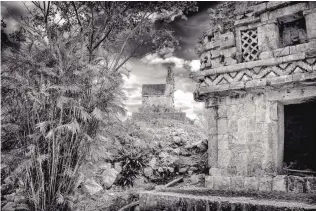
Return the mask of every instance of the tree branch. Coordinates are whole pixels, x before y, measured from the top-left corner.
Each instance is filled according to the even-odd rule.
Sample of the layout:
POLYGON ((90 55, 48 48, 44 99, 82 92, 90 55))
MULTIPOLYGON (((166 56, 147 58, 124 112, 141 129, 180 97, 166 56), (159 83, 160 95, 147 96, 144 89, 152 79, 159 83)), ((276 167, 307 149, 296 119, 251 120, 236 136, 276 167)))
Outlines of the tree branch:
POLYGON ((73 1, 71 2, 74 8, 77 20, 79 25, 80 25, 81 29, 80 31, 82 31, 82 27, 81 22, 79 18, 78 12, 74 2, 73 1))
POLYGON ((131 31, 125 40, 121 48, 117 58, 114 65, 113 66, 113 70, 117 70, 116 66, 118 65, 119 61, 119 59, 122 55, 124 51, 126 45, 128 41, 131 37, 134 32, 140 27, 145 19, 150 15, 152 14, 148 14, 147 17, 145 12, 142 18, 135 28, 131 31))

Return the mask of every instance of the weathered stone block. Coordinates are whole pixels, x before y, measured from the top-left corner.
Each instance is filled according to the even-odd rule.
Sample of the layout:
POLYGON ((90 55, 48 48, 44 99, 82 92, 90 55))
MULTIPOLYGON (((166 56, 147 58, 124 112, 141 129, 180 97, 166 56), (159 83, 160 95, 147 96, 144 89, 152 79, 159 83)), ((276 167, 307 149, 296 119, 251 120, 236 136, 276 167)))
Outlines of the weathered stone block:
POLYGON ((220 107, 219 105, 218 112, 218 117, 221 118, 226 118, 227 116, 227 109, 226 105, 221 105, 220 107))
POLYGON ((259 180, 259 191, 263 191, 268 192, 272 191, 272 177, 264 176, 262 177, 260 177, 259 180))
POLYGON ((206 176, 205 179, 205 187, 208 188, 213 189, 214 185, 214 177, 212 176, 206 176))
POLYGON ((233 133, 238 131, 238 127, 237 122, 236 120, 230 120, 231 117, 229 115, 228 119, 229 117, 228 122, 228 131, 229 133, 233 133))
POLYGON ((316 193, 316 177, 307 177, 305 178, 306 182, 306 192, 309 193, 316 193))
POLYGON ((251 102, 247 103, 244 107, 244 109, 247 111, 245 112, 246 116, 255 116, 256 109, 255 105, 251 102))
POLYGON ((215 167, 209 169, 209 175, 212 176, 221 176, 221 169, 219 168, 213 168, 215 167))
POLYGON ((316 27, 315 23, 316 17, 316 10, 315 8, 304 12, 306 24, 307 36, 308 40, 310 40, 316 38, 316 27))
POLYGON ((236 53, 237 50, 236 47, 233 47, 229 48, 220 50, 220 55, 222 55, 226 57, 234 57, 236 53))
POLYGON ((263 51, 265 52, 261 52, 259 55, 259 59, 263 60, 266 59, 274 57, 273 56, 273 52, 271 51, 263 51))
POLYGON ((218 149, 221 150, 228 150, 229 149, 229 145, 228 140, 222 140, 224 141, 220 141, 218 145, 218 149))
POLYGON ((278 26, 276 22, 275 23, 271 22, 273 23, 268 23, 264 25, 258 27, 258 40, 259 50, 262 51, 262 52, 259 57, 261 59, 267 59, 273 57, 273 53, 271 51, 279 47, 280 47, 279 34, 279 30, 278 26))
MULTIPOLYGON (((269 14, 269 18, 270 20, 274 20, 278 18, 294 14, 298 12, 300 12, 308 9, 307 3, 299 3, 297 4, 291 5, 287 7, 281 8, 270 12, 269 14)), ((273 2, 268 2, 271 3, 273 2)))
POLYGON ((246 82, 245 88, 260 87, 266 86, 266 78, 262 78, 264 79, 257 79, 251 80, 246 82))
POLYGON ((271 103, 270 106, 270 111, 269 109, 270 113, 270 118, 273 120, 277 121, 278 119, 278 103, 271 103))
POLYGON ((304 44, 295 45, 293 46, 289 46, 290 54, 296 54, 304 52, 308 50, 309 49, 309 45, 308 43, 304 43, 304 44))
POLYGON ((285 46, 287 47, 277 49, 273 51, 273 56, 276 57, 286 56, 290 54, 290 46, 285 46))
POLYGON ((242 176, 232 176, 231 179, 231 189, 234 190, 243 190, 244 188, 244 182, 245 184, 244 177, 242 176))
POLYGON ((235 26, 239 26, 255 23, 261 21, 259 20, 261 19, 253 16, 252 17, 244 18, 246 19, 236 20, 234 24, 235 26))
POLYGON ((280 85, 286 83, 291 83, 293 81, 293 77, 291 77, 295 75, 285 75, 281 76, 272 78, 268 78, 266 79, 267 83, 269 83, 271 85, 280 85))
POLYGON ((232 156, 232 154, 230 150, 218 150, 218 165, 221 169, 222 168, 226 169, 229 164, 230 160, 232 156))
POLYGON ((255 144, 251 145, 248 145, 250 154, 248 157, 248 159, 247 172, 249 176, 261 176, 262 174, 263 169, 262 164, 263 158, 262 151, 264 150, 259 150, 263 148, 255 147, 259 144, 255 144), (254 147, 249 147, 252 146, 254 147), (256 152, 255 150, 256 148, 256 152), (261 152, 258 152, 259 151, 261 152))
POLYGON ((214 40, 209 42, 208 42, 203 45, 204 46, 204 50, 206 51, 214 49, 219 47, 220 45, 220 41, 218 40, 214 40))
POLYGON ((263 108, 263 106, 256 106, 256 121, 259 122, 265 122, 266 120, 266 110, 267 109, 263 108))
POLYGON ((218 58, 214 58, 216 59, 212 59, 211 62, 211 67, 214 68, 222 66, 221 62, 220 64, 220 59, 218 58))
MULTIPOLYGON (((247 127, 249 128, 249 132, 254 132, 256 129, 256 120, 254 116, 250 116, 247 121, 247 127)), ((253 111, 252 115, 255 115, 255 111, 253 111)), ((249 112, 251 112, 250 110, 249 112)))
POLYGON ((218 125, 218 134, 221 135, 227 134, 227 132, 228 120, 225 118, 221 118, 223 119, 218 119, 217 123, 218 125))
POLYGON ((304 191, 304 189, 305 183, 304 178, 297 176, 288 176, 288 189, 287 187, 288 192, 301 193, 305 192, 304 191))
POLYGON ((286 183, 287 177, 286 175, 277 175, 277 176, 273 178, 272 190, 275 191, 285 192, 287 191, 287 187, 286 183))
POLYGON ((230 188, 230 177, 226 176, 213 176, 214 182, 214 188, 212 189, 217 190, 229 190, 230 188))
POLYGON ((278 7, 285 6, 290 3, 286 1, 270 1, 268 2, 267 3, 266 7, 268 10, 272 10, 277 8, 278 7))
POLYGON ((220 56, 220 50, 218 49, 214 49, 210 51, 211 58, 216 58, 220 56))
POLYGON ((237 105, 237 110, 238 108, 237 112, 239 113, 235 114, 241 118, 243 118, 245 115, 245 111, 246 113, 245 108, 242 99, 239 100, 240 102, 241 103, 237 105))
POLYGON ((212 135, 213 134, 217 134, 217 127, 209 127, 208 133, 212 135))
POLYGON ((230 47, 235 46, 235 37, 233 32, 228 32, 224 34, 221 34, 220 37, 220 46, 222 49, 230 47))
POLYGON ((237 60, 230 57, 226 57, 224 63, 225 67, 226 66, 237 64, 237 60))
POLYGON ((256 14, 260 13, 259 14, 266 10, 266 2, 264 2, 259 4, 253 5, 249 8, 251 8, 251 12, 252 11, 256 14))
POLYGON ((259 185, 258 178, 256 177, 245 177, 244 189, 246 190, 253 191, 257 191, 259 189, 259 185))

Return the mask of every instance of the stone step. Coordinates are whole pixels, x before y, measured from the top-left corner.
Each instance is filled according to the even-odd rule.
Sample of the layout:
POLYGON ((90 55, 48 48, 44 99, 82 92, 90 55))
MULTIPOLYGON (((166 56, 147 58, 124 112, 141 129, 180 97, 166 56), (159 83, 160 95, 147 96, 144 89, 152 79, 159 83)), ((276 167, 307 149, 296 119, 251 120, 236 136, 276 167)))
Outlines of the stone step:
POLYGON ((159 211, 291 211, 316 211, 316 201, 313 203, 301 202, 297 200, 293 201, 286 200, 260 199, 252 197, 228 197, 224 196, 204 195, 181 193, 170 192, 150 191, 140 192, 140 211, 153 211, 151 210, 159 211))

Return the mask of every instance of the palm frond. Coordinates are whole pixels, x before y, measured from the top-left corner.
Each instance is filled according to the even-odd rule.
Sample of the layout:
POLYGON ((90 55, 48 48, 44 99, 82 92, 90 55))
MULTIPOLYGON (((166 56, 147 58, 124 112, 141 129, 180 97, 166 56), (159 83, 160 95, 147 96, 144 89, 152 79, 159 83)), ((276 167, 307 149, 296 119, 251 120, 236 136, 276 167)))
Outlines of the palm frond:
POLYGON ((40 122, 36 124, 35 128, 38 128, 42 134, 45 134, 51 123, 51 121, 43 121, 45 122, 40 122))
POLYGON ((60 125, 55 128, 51 129, 47 134, 45 137, 47 139, 51 139, 53 138, 55 134, 64 134, 66 132, 72 132, 70 133, 75 134, 79 132, 80 131, 80 127, 79 123, 75 120, 73 120, 73 121, 67 124, 60 125))

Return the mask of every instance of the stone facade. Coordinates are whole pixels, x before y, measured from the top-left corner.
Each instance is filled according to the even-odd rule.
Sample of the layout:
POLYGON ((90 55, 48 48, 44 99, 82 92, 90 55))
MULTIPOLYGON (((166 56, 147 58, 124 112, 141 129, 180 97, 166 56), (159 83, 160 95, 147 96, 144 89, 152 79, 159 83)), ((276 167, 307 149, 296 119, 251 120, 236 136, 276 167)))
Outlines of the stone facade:
POLYGON ((315 181, 306 177, 293 177, 281 176, 283 172, 284 126, 284 105, 301 103, 316 98, 316 32, 315 28, 316 6, 314 2, 246 2, 235 4, 230 2, 219 6, 218 10, 210 10, 211 18, 223 13, 225 6, 233 7, 235 12, 229 12, 230 16, 229 21, 211 20, 212 29, 205 32, 203 41, 199 45, 198 52, 201 58, 201 69, 190 76, 198 82, 197 90, 194 94, 196 101, 204 101, 208 112, 210 124, 209 133, 209 159, 210 175, 207 179, 206 186, 215 189, 239 189, 246 190, 304 192, 315 191, 308 181, 315 181))
POLYGON ((162 107, 170 110, 174 109, 174 94, 175 88, 174 75, 172 70, 169 66, 168 71, 168 73, 166 79, 166 84, 143 84, 142 89, 142 106, 141 110, 145 111, 149 109, 154 109, 155 105, 157 107, 162 107))
POLYGON ((176 120, 185 121, 186 117, 185 113, 176 111, 174 107, 174 98, 175 84, 174 75, 172 70, 169 66, 166 80, 166 84, 142 84, 142 105, 138 112, 134 112, 132 115, 132 118, 137 121, 148 121, 159 118, 162 119, 166 118, 167 119, 172 119, 176 120))

